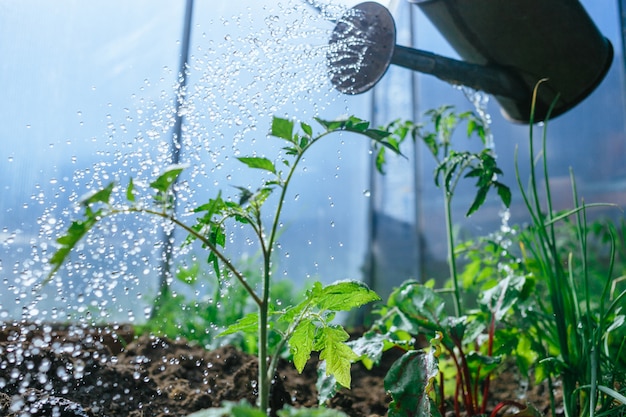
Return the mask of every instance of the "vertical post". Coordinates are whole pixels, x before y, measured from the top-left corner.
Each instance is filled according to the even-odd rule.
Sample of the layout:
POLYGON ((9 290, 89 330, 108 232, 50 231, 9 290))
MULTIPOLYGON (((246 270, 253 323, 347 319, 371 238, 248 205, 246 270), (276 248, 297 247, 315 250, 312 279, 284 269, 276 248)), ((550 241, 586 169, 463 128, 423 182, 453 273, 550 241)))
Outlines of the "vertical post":
MULTIPOLYGON (((414 140, 413 145, 413 160, 414 202, 414 220, 415 224, 413 230, 415 234, 415 246, 414 248, 416 280, 422 283, 425 275, 424 256, 424 242, 422 238, 423 225, 422 206, 422 186, 423 180, 422 176, 421 153, 421 144, 414 140)), ((419 94, 419 75, 416 71, 411 73, 411 102, 413 123, 418 123, 420 117, 419 94)), ((416 13, 415 8, 409 7, 410 10, 409 15, 410 22, 409 23, 411 47, 417 48, 417 30, 416 13)))
MULTIPOLYGON (((184 104, 187 81, 187 68, 189 56, 189 49, 191 33, 191 26, 193 11, 193 0, 187 0, 186 2, 180 56, 178 71, 178 87, 175 98, 175 104, 174 125, 172 129, 171 143, 170 146, 171 164, 178 164, 180 161, 180 156, 182 152, 182 131, 183 117, 181 113, 181 108, 184 104)), ((174 243, 174 228, 169 228, 163 232, 162 241, 163 243, 161 255, 158 297, 154 304, 152 314, 153 318, 157 313, 159 308, 159 304, 158 300, 166 297, 169 293, 169 281, 172 276, 172 255, 174 243)), ((176 211, 176 194, 175 187, 173 189, 174 194, 173 203, 176 211)))

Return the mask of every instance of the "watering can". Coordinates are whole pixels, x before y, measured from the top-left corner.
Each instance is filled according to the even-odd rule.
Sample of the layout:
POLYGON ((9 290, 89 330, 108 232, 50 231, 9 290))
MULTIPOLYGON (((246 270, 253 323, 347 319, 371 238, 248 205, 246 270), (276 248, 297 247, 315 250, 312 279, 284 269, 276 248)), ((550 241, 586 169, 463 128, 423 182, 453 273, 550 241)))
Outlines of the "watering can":
POLYGON ((493 95, 500 105, 504 116, 511 121, 529 123, 533 91, 538 81, 546 79, 537 92, 534 122, 542 121, 547 117, 550 106, 555 102, 550 117, 555 117, 571 109, 587 97, 605 77, 613 58, 613 46, 599 31, 578 0, 408 0, 418 6, 456 51, 463 60, 450 59, 433 53, 397 45, 395 23, 389 11, 377 2, 364 2, 350 9, 337 21, 329 42, 328 66, 331 83, 339 91, 346 94, 358 94, 369 90, 383 77, 390 64, 433 75, 451 84, 467 86, 493 95))

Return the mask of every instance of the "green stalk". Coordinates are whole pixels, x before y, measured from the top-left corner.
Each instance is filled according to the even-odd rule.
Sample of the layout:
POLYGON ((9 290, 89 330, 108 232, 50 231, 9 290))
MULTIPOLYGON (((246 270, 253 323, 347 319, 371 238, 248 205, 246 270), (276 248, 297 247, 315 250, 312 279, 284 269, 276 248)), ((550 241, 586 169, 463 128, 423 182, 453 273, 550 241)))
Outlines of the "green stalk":
POLYGON ((454 301, 455 315, 460 318, 462 311, 461 300, 456 261, 453 230, 452 213, 451 203, 452 201, 452 193, 447 190, 444 186, 444 199, 445 217, 447 237, 447 242, 448 260, 450 275, 453 283, 454 295, 454 301))
MULTIPOLYGON (((259 390, 258 405, 263 412, 268 413, 270 404, 269 405, 271 381, 274 376, 272 371, 276 368, 268 362, 268 330, 269 304, 271 281, 271 257, 280 222, 280 218, 288 187, 295 171, 305 152, 318 140, 331 132, 325 132, 313 139, 303 148, 298 153, 286 177, 281 186, 281 191, 266 247, 262 245, 264 256, 264 272, 262 293, 259 306, 258 351, 259 372, 258 379, 259 390)), ((263 243, 263 236, 261 233, 260 238, 263 243)))

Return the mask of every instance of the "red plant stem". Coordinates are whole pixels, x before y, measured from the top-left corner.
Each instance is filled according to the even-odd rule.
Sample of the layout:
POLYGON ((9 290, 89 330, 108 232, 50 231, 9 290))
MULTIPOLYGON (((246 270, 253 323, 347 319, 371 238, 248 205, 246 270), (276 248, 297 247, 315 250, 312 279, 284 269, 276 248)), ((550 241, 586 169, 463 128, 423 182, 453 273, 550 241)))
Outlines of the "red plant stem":
MULTIPOLYGON (((488 356, 492 358, 493 352, 493 344, 495 336, 495 314, 492 313, 488 337, 488 356)), ((489 395, 491 372, 486 377, 484 384, 483 391, 483 395, 481 409, 481 414, 484 414, 486 411, 487 403, 489 395)))
POLYGON ((495 406, 493 411, 491 412, 490 417, 496 417, 498 412, 503 408, 512 406, 516 407, 520 410, 522 410, 526 408, 526 406, 516 401, 510 400, 506 400, 499 403, 495 406))
POLYGON ((453 349, 448 349, 449 353, 453 359, 457 370, 457 384, 455 396, 455 401, 458 401, 459 388, 461 392, 466 411, 470 416, 475 415, 476 408, 474 402, 471 389, 471 381, 468 366, 460 342, 453 340, 454 343, 459 351, 459 355, 457 356, 453 349))
POLYGON ((458 399, 459 395, 459 389, 460 391, 462 385, 461 382, 461 374, 457 371, 456 382, 454 399, 454 403, 455 415, 458 417, 462 416, 461 415, 460 407, 458 399))
POLYGON ((468 364, 467 365, 466 357, 462 349, 461 343, 459 341, 455 341, 456 346, 459 350, 459 356, 461 360, 462 378, 464 387, 465 399, 465 404, 468 415, 472 416, 476 414, 477 405, 477 400, 474 396, 472 392, 471 381, 471 377, 468 364))

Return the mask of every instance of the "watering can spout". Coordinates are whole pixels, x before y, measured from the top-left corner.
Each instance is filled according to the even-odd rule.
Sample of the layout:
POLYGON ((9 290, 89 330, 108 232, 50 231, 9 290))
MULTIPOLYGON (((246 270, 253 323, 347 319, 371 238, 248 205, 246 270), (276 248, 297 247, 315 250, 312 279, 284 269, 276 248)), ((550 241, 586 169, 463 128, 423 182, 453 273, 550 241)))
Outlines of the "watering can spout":
POLYGON ((379 3, 367 2, 359 4, 346 12, 337 23, 329 41, 328 66, 331 83, 339 91, 346 94, 359 94, 369 90, 383 77, 388 67, 392 64, 435 76, 451 84, 462 85, 494 95, 507 118, 513 121, 529 123, 533 89, 540 80, 547 79, 537 97, 533 122, 545 120, 553 101, 552 118, 572 108, 592 92, 605 76, 614 55, 610 42, 599 33, 578 0, 510 0, 504 5, 498 0, 411 0, 418 5, 464 60, 452 59, 428 52, 397 45, 395 23, 389 11, 379 3), (554 28, 555 23, 537 22, 538 15, 555 18, 558 28, 554 28), (572 46, 572 37, 585 40, 572 46))

